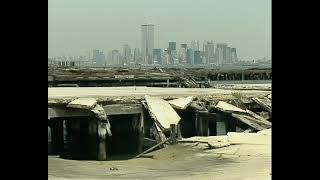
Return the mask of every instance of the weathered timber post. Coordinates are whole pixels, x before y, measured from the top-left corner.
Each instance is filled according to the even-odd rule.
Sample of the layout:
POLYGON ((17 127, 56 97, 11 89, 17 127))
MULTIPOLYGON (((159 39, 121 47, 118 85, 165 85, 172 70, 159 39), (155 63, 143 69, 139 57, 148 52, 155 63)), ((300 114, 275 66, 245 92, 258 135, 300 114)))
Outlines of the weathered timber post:
POLYGON ((173 144, 177 144, 177 142, 178 142, 176 137, 177 135, 177 126, 174 124, 170 124, 170 140, 171 138, 170 142, 173 144))
POLYGON ((227 133, 226 129, 226 125, 225 120, 222 114, 218 113, 217 115, 216 128, 216 133, 217 131, 216 135, 226 135, 227 133))
POLYGON ((144 132, 144 116, 143 109, 140 114, 140 118, 139 129, 139 142, 138 151, 140 154, 143 150, 145 133, 144 132))
POLYGON ((207 118, 207 111, 197 111, 197 125, 198 123, 197 130, 197 135, 200 136, 208 136, 209 132, 209 122, 207 118))
POLYGON ((74 159, 79 159, 81 156, 81 140, 82 142, 81 135, 81 130, 80 126, 81 122, 80 119, 72 119, 72 133, 71 150, 71 158, 74 159))
POLYGON ((199 135, 199 114, 197 109, 195 112, 195 126, 196 134, 199 135))
POLYGON ((182 139, 181 131, 180 124, 177 124, 177 139, 180 140, 182 139))
POLYGON ((105 160, 107 159, 106 154, 106 141, 107 131, 107 127, 106 123, 99 121, 98 122, 98 134, 99 138, 98 153, 98 160, 101 161, 105 160))
POLYGON ((88 125, 89 131, 89 137, 90 143, 89 141, 90 146, 89 150, 90 152, 90 158, 93 159, 98 159, 98 151, 97 153, 98 145, 98 131, 97 133, 98 129, 97 122, 95 119, 90 119, 88 123, 89 123, 89 127, 88 125))
POLYGON ((63 156, 66 158, 70 158, 71 156, 72 140, 72 120, 68 119, 70 120, 65 120, 64 123, 65 127, 64 131, 65 140, 66 144, 64 144, 64 149, 63 156))
POLYGON ((61 155, 63 151, 63 121, 59 119, 55 120, 54 121, 52 124, 51 129, 52 147, 52 154, 59 155, 61 155))
POLYGON ((245 79, 244 71, 242 71, 241 78, 242 81, 246 80, 245 79))
POLYGON ((205 117, 201 119, 202 123, 202 131, 201 129, 202 133, 202 136, 209 136, 209 132, 208 129, 209 129, 208 125, 208 121, 207 117, 205 117))

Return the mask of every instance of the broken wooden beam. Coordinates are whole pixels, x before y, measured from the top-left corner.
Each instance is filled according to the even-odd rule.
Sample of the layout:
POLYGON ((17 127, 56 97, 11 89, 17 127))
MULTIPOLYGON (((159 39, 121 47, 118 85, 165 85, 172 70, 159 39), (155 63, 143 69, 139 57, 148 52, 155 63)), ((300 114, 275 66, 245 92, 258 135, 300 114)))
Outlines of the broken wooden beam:
POLYGON ((140 114, 142 111, 142 105, 140 104, 114 104, 110 105, 107 105, 103 106, 103 108, 106 114, 108 115, 112 115, 129 114, 140 114))
POLYGON ((271 106, 268 105, 270 104, 268 104, 262 100, 258 98, 252 98, 252 100, 261 106, 261 108, 269 112, 270 114, 272 111, 272 110, 271 106))
POLYGON ((263 130, 267 128, 263 126, 262 126, 256 122, 254 118, 248 115, 244 114, 236 113, 232 113, 231 116, 254 128, 255 129, 259 130, 263 130))
POLYGON ((170 140, 170 138, 166 139, 166 140, 161 142, 150 148, 136 156, 133 158, 138 158, 145 154, 150 152, 156 148, 162 145, 170 140))
POLYGON ((264 118, 253 112, 247 109, 246 112, 255 118, 256 118, 257 122, 258 122, 263 125, 267 127, 265 128, 270 128, 272 125, 272 123, 268 121, 264 118))
POLYGON ((148 138, 144 138, 143 141, 143 145, 148 147, 152 147, 157 144, 157 141, 153 139, 148 138))

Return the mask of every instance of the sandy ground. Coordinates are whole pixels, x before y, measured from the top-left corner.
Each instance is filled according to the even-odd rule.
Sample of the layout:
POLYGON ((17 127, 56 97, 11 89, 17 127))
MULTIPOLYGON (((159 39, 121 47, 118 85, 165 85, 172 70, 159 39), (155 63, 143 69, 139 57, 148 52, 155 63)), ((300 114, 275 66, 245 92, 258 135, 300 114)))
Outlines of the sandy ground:
POLYGON ((65 160, 55 156, 48 156, 48 179, 211 179, 218 180, 222 179, 235 180, 260 180, 271 179, 271 134, 260 137, 254 138, 254 141, 260 143, 250 143, 251 139, 239 144, 216 149, 208 149, 207 144, 201 143, 181 143, 174 145, 152 152, 141 158, 118 161, 106 161, 102 162, 96 161, 85 161, 65 160))

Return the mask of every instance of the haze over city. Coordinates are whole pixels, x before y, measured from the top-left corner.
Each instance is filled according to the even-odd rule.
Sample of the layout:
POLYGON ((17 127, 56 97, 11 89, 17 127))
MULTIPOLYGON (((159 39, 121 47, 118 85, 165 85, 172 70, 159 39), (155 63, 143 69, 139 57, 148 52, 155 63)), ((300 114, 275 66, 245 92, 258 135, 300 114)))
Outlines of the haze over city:
POLYGON ((231 0, 177 0, 173 1, 167 0, 141 0, 137 1, 127 0, 110 0, 106 1, 100 0, 48 0, 48 57, 67 55, 77 56, 93 49, 100 49, 106 53, 114 49, 121 50, 124 44, 129 44, 133 50, 136 47, 141 47, 141 25, 147 23, 151 23, 155 25, 154 32, 154 48, 168 48, 168 41, 176 41, 177 45, 185 43, 189 45, 192 40, 197 40, 201 42, 201 47, 203 41, 212 41, 216 43, 226 42, 231 46, 237 48, 237 54, 239 59, 247 60, 263 58, 271 59, 271 1, 267 0, 247 0, 243 1, 231 0))

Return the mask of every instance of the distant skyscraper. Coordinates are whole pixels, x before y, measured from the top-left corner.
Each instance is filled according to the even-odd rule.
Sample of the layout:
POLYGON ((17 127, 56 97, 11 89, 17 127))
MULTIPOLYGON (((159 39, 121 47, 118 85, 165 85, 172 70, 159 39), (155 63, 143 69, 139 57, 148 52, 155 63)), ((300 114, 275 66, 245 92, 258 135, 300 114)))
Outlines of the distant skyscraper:
POLYGON ((127 44, 126 43, 123 47, 123 63, 128 64, 132 63, 131 62, 131 49, 129 45, 127 44))
POLYGON ((217 46, 216 50, 215 51, 215 59, 217 64, 215 65, 222 65, 224 60, 223 59, 223 49, 222 48, 217 46))
POLYGON ((145 25, 141 25, 141 52, 143 57, 146 61, 146 63, 151 61, 149 60, 152 59, 152 55, 154 47, 154 25, 152 24, 143 24, 145 25))
POLYGON ((238 62, 237 51, 236 53, 236 48, 231 48, 231 56, 233 64, 234 62, 238 62))
POLYGON ((120 55, 119 50, 113 50, 111 53, 112 64, 116 65, 120 65, 121 64, 122 65, 120 61, 120 55))
POLYGON ((231 52, 231 48, 230 47, 226 47, 226 63, 230 64, 231 62, 232 64, 231 52))
POLYGON ((161 49, 153 49, 153 64, 162 64, 161 53, 161 49))
POLYGON ((205 42, 203 46, 204 52, 205 62, 206 64, 215 63, 214 58, 215 60, 214 55, 214 45, 212 41, 208 42, 205 42))
POLYGON ((93 49, 93 62, 94 62, 96 66, 102 66, 106 63, 105 56, 103 52, 95 49, 94 51, 93 49))
POLYGON ((220 63, 222 64, 227 63, 227 51, 226 53, 227 49, 226 51, 228 45, 226 44, 228 43, 218 43, 217 46, 217 48, 222 50, 222 59, 220 63))
POLYGON ((191 48, 193 51, 197 51, 200 50, 199 45, 199 41, 195 40, 194 40, 192 41, 191 42, 191 48))
POLYGON ((170 60, 171 62, 171 55, 169 54, 169 50, 166 48, 164 51, 163 59, 162 64, 167 65, 167 64, 171 64, 170 60))
POLYGON ((186 57, 187 64, 189 64, 193 65, 194 63, 194 51, 190 48, 188 48, 187 51, 187 59, 186 57))
POLYGON ((134 56, 133 60, 134 58, 134 63, 139 64, 137 63, 142 63, 141 53, 140 52, 139 48, 135 48, 134 51, 134 55, 132 56, 134 56))
POLYGON ((171 50, 170 54, 171 52, 170 56, 171 54, 171 63, 169 64, 179 64, 179 62, 178 55, 176 50, 171 50))
POLYGON ((181 44, 181 46, 178 53, 179 55, 178 54, 179 63, 182 64, 186 64, 187 62, 187 44, 181 44))
POLYGON ((181 48, 183 48, 187 49, 187 44, 181 44, 181 48))
POLYGON ((198 50, 196 51, 194 51, 194 64, 202 64, 202 61, 200 53, 202 53, 198 50))
POLYGON ((168 50, 172 50, 170 51, 175 50, 176 50, 176 42, 169 42, 169 46, 168 50))

